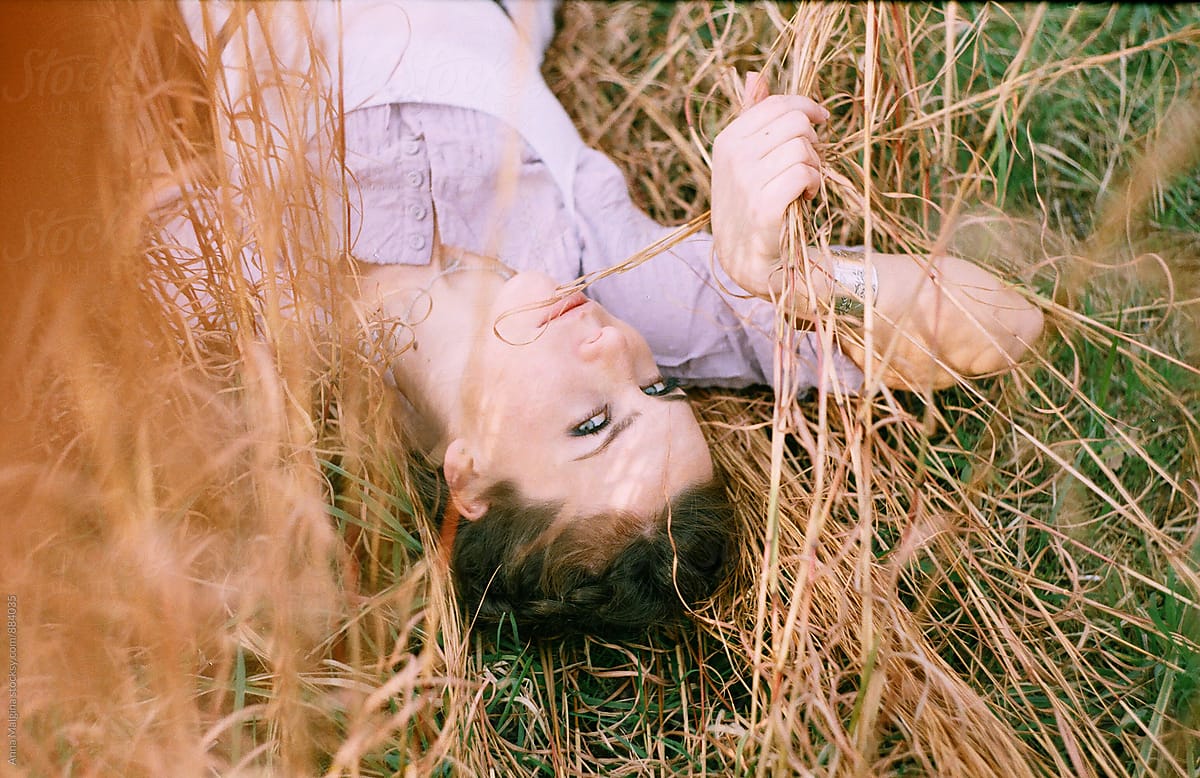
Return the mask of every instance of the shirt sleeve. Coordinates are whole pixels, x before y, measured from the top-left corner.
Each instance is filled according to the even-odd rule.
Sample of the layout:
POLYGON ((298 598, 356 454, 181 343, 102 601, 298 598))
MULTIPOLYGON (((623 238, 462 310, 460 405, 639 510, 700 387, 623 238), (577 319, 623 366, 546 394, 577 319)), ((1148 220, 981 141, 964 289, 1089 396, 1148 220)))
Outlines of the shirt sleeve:
MULTIPOLYGON (((712 236, 706 232, 697 234, 630 271, 597 281, 588 291, 595 300, 643 334, 664 374, 698 385, 737 388, 758 384, 774 385, 775 311, 771 303, 748 296, 724 271, 714 257, 712 236)), ((582 152, 575 182, 576 211, 582 249, 583 271, 588 274, 619 263, 675 230, 656 223, 632 202, 621 170, 603 153, 590 149, 582 152)), ((816 386, 826 374, 844 390, 854 391, 861 385, 862 373, 840 350, 825 356, 814 333, 796 333, 793 372, 795 389, 816 386)))

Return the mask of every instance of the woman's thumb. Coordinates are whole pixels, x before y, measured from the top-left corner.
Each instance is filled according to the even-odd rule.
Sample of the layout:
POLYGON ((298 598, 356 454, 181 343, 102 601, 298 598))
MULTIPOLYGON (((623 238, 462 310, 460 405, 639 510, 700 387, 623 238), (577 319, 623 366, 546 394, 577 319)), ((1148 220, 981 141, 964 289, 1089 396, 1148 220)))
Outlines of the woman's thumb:
POLYGON ((746 71, 744 78, 744 83, 742 107, 743 111, 760 102, 769 95, 769 88, 765 78, 763 78, 761 73, 756 71, 746 71))

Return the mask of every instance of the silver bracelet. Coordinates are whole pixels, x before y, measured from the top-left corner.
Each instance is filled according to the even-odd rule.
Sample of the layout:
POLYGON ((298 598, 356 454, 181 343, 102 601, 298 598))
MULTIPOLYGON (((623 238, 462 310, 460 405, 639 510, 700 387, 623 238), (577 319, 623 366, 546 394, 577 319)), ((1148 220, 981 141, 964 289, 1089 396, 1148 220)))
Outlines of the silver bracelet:
MULTIPOLYGON (((860 317, 864 315, 867 292, 867 268, 865 264, 855 262, 835 261, 833 275, 836 286, 833 307, 835 313, 841 316, 853 316, 860 317)), ((870 269, 870 286, 872 299, 878 289, 878 272, 872 265, 870 269)), ((843 257, 850 255, 850 251, 840 250, 830 250, 834 256, 843 257)))

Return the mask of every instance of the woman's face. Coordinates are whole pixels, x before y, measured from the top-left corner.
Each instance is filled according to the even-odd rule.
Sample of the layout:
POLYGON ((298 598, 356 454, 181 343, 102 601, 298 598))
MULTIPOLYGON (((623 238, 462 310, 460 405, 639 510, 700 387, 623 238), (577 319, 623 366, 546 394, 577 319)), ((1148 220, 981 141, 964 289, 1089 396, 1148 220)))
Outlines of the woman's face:
POLYGON ((683 488, 712 479, 712 459, 689 403, 672 381, 662 379, 646 341, 634 329, 581 295, 527 311, 514 311, 554 297, 555 282, 541 273, 522 273, 505 282, 483 321, 462 382, 463 436, 447 450, 447 475, 452 491, 470 497, 501 481, 511 481, 528 501, 562 503, 565 516, 584 516, 615 512, 654 516, 683 488))

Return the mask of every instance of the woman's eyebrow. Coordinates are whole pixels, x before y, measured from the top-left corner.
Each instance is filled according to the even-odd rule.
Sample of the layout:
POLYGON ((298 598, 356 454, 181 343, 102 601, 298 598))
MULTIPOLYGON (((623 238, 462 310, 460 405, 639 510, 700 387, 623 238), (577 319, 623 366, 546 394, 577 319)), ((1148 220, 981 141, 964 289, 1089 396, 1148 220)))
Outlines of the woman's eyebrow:
POLYGON ((622 433, 631 426, 634 421, 641 416, 641 411, 635 411, 620 421, 611 425, 610 431, 601 444, 591 451, 580 456, 575 457, 573 461, 578 461, 587 459, 596 456, 602 452, 622 433))

